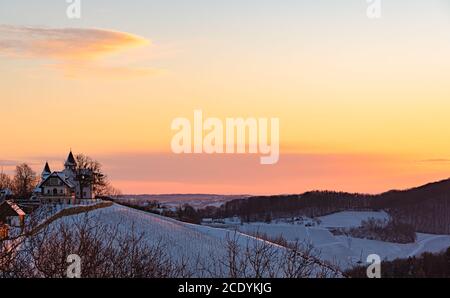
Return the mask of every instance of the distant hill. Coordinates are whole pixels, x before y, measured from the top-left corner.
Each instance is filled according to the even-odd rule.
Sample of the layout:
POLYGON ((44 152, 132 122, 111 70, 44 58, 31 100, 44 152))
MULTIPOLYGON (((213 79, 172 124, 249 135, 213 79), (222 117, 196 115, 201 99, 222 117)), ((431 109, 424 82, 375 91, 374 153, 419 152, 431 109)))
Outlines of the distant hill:
POLYGON ((437 233, 441 233, 450 234, 450 179, 432 183, 419 187, 403 191, 392 191, 379 195, 373 202, 374 208, 382 208, 388 210, 391 215, 398 220, 413 225, 418 232, 437 233))
POLYGON ((450 191, 450 179, 446 179, 441 181, 427 184, 419 187, 413 188, 406 190, 394 190, 383 193, 377 196, 376 197, 380 207, 385 208, 391 208, 414 204, 419 204, 423 203, 427 201, 439 200, 444 198, 448 198, 450 191))
POLYGON ((450 234, 450 179, 440 181, 405 190, 394 190, 376 195, 327 191, 315 191, 297 195, 260 196, 234 200, 225 203, 215 214, 219 217, 239 216, 245 221, 263 220, 268 217, 298 216, 302 215, 315 217, 346 210, 385 210, 395 219, 413 225, 418 232, 450 234))
POLYGON ((229 195, 207 194, 141 194, 139 195, 123 195, 116 199, 116 201, 121 202, 127 202, 136 205, 147 202, 153 201, 157 201, 162 204, 169 207, 176 207, 180 205, 187 204, 191 205, 195 208, 204 208, 208 206, 219 206, 223 204, 228 201, 250 197, 247 195, 229 195))

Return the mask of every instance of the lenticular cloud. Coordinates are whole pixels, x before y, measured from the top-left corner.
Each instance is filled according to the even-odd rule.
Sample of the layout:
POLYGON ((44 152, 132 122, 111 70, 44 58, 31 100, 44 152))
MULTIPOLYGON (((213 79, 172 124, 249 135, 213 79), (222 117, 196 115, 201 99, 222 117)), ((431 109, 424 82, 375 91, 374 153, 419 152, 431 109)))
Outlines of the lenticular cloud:
POLYGON ((91 60, 126 49, 146 45, 149 41, 141 37, 127 33, 109 30, 86 28, 64 28, 58 29, 31 27, 7 26, 3 24, 0 28, 0 54, 21 57, 38 58, 58 60, 91 60))

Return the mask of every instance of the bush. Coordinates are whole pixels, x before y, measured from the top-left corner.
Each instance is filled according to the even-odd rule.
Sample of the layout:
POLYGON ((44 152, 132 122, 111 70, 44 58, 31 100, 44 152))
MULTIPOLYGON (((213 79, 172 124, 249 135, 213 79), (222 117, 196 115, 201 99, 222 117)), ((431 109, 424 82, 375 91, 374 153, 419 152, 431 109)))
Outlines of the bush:
POLYGON ((416 233, 414 227, 408 224, 403 223, 393 220, 388 221, 371 218, 367 220, 362 222, 360 227, 347 229, 343 229, 335 231, 336 234, 343 234, 351 236, 356 238, 360 238, 374 240, 378 240, 387 242, 402 243, 402 244, 409 243, 414 243, 416 240, 416 233))
MULTIPOLYGON (((445 252, 438 254, 425 253, 418 257, 413 257, 406 259, 399 259, 391 261, 384 261, 382 264, 382 277, 385 278, 450 278, 450 247, 445 252)), ((346 272, 349 277, 358 278, 366 278, 366 267, 360 266, 362 267, 356 267, 346 272)))

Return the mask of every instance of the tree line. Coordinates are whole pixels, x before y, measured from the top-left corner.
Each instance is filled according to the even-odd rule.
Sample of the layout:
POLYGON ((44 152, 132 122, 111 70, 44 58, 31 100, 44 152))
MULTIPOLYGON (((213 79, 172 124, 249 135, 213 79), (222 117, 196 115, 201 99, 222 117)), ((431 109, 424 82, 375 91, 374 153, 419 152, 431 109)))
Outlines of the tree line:
POLYGON ((28 164, 24 163, 23 164, 17 165, 13 176, 4 173, 0 173, 0 189, 7 189, 11 190, 16 197, 23 198, 29 198, 31 195, 38 182, 38 179, 36 174, 28 164))
POLYGON ((315 191, 297 195, 258 196, 229 201, 218 207, 209 206, 197 211, 201 217, 222 218, 233 217, 235 216, 240 217, 242 222, 269 221, 273 218, 277 218, 299 216, 318 217, 345 210, 371 210, 371 206, 370 201, 372 196, 368 195, 354 194, 340 192, 326 191, 315 191))
POLYGON ((344 235, 356 238, 384 241, 385 242, 402 243, 404 244, 409 243, 413 243, 416 241, 417 237, 414 227, 410 224, 402 223, 392 219, 388 220, 370 218, 361 222, 361 226, 348 228, 339 228, 332 231, 334 235, 344 235))
POLYGON ((404 223, 413 226, 416 231, 425 233, 450 234, 450 179, 449 179, 402 191, 391 191, 376 195, 327 191, 313 191, 298 195, 259 196, 233 200, 225 203, 220 207, 207 207, 197 211, 201 217, 222 218, 237 216, 244 222, 259 221, 265 221, 269 218, 300 216, 317 217, 348 210, 359 211, 373 211, 384 210, 389 213, 396 223, 404 223))
MULTIPOLYGON (((382 261, 382 277, 385 278, 450 278, 450 247, 446 251, 438 254, 425 253, 418 257, 412 257, 405 259, 398 259, 391 261, 382 261)), ((353 278, 367 278, 366 272, 367 267, 360 266, 347 271, 346 275, 353 278)))

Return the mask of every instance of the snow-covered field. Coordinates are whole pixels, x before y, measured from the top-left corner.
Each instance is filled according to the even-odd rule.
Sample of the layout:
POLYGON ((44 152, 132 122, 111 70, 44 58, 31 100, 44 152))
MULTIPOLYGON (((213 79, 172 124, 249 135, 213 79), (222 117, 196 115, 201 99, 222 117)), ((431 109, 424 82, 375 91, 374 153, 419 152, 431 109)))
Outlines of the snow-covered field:
MULTIPOLYGON (((450 235, 436 235, 418 234, 417 242, 409 244, 400 244, 342 236, 334 236, 327 227, 345 227, 358 226, 362 220, 372 217, 379 218, 388 218, 384 212, 342 212, 320 218, 321 224, 311 227, 297 224, 283 223, 253 223, 240 225, 236 224, 228 229, 216 228, 185 223, 172 219, 117 205, 114 206, 93 211, 89 213, 92 218, 102 223, 113 226, 117 225, 122 232, 130 232, 133 228, 136 233, 144 233, 146 243, 155 244, 161 241, 166 245, 167 252, 173 259, 194 261, 201 258, 205 265, 211 259, 224 257, 227 253, 227 239, 233 238, 237 230, 238 243, 243 247, 262 241, 253 237, 254 233, 263 233, 274 238, 282 235, 287 240, 293 242, 307 243, 312 245, 320 259, 330 262, 338 266, 343 270, 351 267, 359 262, 365 262, 369 254, 378 254, 382 259, 389 260, 422 254, 424 252, 437 252, 450 247, 450 235)), ((77 215, 61 219, 69 223, 84 215, 77 215)))
POLYGON ((450 247, 450 235, 443 235, 417 234, 417 239, 416 243, 406 244, 399 244, 373 240, 361 239, 344 236, 335 236, 327 229, 333 227, 352 227, 359 226, 362 220, 370 218, 387 219, 388 215, 384 212, 341 212, 319 218, 321 222, 318 226, 312 227, 306 227, 298 224, 278 223, 269 224, 263 223, 253 223, 234 226, 241 232, 251 234, 262 233, 274 238, 281 236, 287 240, 292 242, 307 243, 312 245, 321 259, 331 262, 337 265, 342 269, 348 268, 360 262, 365 263, 368 255, 373 254, 378 254, 383 260, 392 260, 398 258, 405 258, 410 256, 419 255, 425 252, 439 252, 450 247))
MULTIPOLYGON (((199 253, 209 255, 210 253, 219 254, 223 251, 224 245, 224 241, 227 235, 232 236, 232 232, 226 230, 218 229, 184 223, 172 219, 149 213, 118 205, 113 205, 112 207, 100 209, 88 213, 92 220, 112 226, 118 226, 121 232, 129 232, 133 230, 136 234, 144 233, 147 243, 151 244, 164 243, 170 255, 176 259, 187 258, 195 259, 199 253)), ((78 215, 64 218, 64 221, 68 223, 78 220, 85 215, 78 215)), ((242 240, 249 239, 246 235, 241 235, 242 240)))
MULTIPOLYGON (((160 242, 164 244, 164 248, 173 260, 184 261, 188 261, 190 266, 196 266, 196 261, 200 258, 204 266, 217 266, 218 262, 212 263, 216 260, 226 258, 228 252, 227 247, 227 241, 230 239, 236 239, 239 246, 244 249, 253 245, 261 244, 263 240, 235 231, 192 224, 182 222, 169 218, 122 206, 115 204, 113 206, 89 212, 89 216, 93 221, 112 226, 113 227, 117 226, 121 232, 129 233, 132 230, 138 234, 144 233, 144 239, 149 245, 161 243, 160 242)), ((67 217, 55 222, 51 225, 56 225, 62 221, 68 224, 72 224, 82 219, 86 215, 81 214, 67 217)), ((281 260, 285 248, 274 244, 270 244, 277 251, 277 255, 281 260)))
POLYGON ((362 221, 371 218, 384 220, 389 218, 389 215, 385 212, 369 212, 343 211, 345 212, 340 212, 325 216, 319 218, 321 222, 320 226, 327 228, 342 228, 355 227, 360 226, 362 221))

